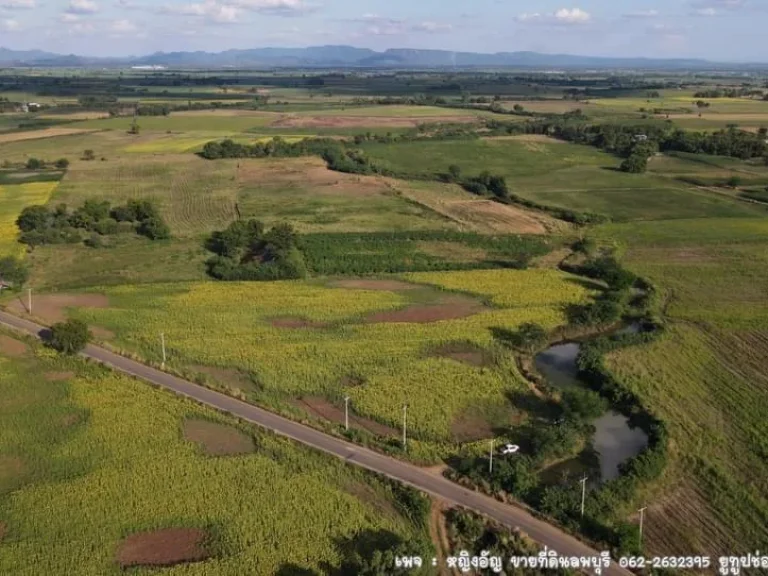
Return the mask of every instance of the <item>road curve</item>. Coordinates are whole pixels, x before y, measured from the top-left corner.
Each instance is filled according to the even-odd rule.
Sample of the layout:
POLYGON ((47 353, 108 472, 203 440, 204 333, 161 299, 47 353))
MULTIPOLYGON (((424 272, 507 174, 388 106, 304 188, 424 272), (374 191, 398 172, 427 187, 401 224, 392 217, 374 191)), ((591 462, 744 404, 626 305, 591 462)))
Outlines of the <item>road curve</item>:
MULTIPOLYGON (((512 528, 518 528, 529 535, 532 539, 564 556, 593 557, 599 553, 555 527, 535 518, 525 510, 499 502, 492 498, 462 487, 442 477, 428 472, 416 466, 345 441, 228 396, 129 359, 97 346, 88 345, 82 355, 118 370, 209 406, 232 414, 240 418, 361 467, 409 485, 453 504, 471 509, 512 528)), ((37 337, 48 328, 0 310, 0 324, 37 337)), ((628 576, 632 574, 613 563, 603 574, 628 576)))

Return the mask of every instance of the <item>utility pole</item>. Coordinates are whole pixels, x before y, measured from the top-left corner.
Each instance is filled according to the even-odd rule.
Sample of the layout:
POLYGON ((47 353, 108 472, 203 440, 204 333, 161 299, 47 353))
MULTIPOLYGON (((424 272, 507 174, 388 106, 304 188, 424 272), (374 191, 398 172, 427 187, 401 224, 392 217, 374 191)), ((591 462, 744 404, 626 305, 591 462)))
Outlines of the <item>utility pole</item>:
POLYGON ((161 369, 164 369, 167 358, 166 357, 166 352, 165 341, 164 332, 160 334, 161 337, 162 355, 163 361, 162 359, 161 369))
POLYGON ((489 474, 492 475, 493 471, 493 465, 494 445, 495 439, 491 439, 490 457, 489 464, 489 474))
POLYGON ((589 478, 585 475, 580 481, 582 485, 581 511, 581 516, 583 519, 585 505, 586 483, 588 479, 589 478))
POLYGON ((344 398, 345 404, 345 430, 349 431, 349 404, 350 398, 351 397, 347 396, 344 398))
POLYGON ((32 289, 28 287, 28 312, 31 316, 32 312, 32 289))
POLYGON ((407 451, 407 411, 408 405, 404 403, 403 410, 403 447, 404 451, 407 451))
POLYGON ((640 515, 639 528, 639 545, 642 546, 643 520, 644 522, 644 513, 647 508, 648 507, 644 507, 640 509, 639 510, 640 515))

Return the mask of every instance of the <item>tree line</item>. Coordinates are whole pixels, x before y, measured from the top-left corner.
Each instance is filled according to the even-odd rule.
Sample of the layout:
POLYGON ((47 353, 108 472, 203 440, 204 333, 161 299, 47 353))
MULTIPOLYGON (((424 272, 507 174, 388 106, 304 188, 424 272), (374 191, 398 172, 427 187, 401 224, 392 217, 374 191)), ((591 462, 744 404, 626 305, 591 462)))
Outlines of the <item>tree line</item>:
POLYGON ((33 246, 52 244, 67 244, 84 242, 90 247, 101 247, 104 243, 103 237, 126 232, 134 232, 153 240, 166 239, 170 237, 170 230, 154 204, 148 201, 131 200, 124 205, 112 207, 108 201, 87 200, 81 207, 71 211, 63 202, 52 209, 44 205, 37 205, 26 207, 17 219, 16 223, 21 233, 19 239, 21 243, 33 246))

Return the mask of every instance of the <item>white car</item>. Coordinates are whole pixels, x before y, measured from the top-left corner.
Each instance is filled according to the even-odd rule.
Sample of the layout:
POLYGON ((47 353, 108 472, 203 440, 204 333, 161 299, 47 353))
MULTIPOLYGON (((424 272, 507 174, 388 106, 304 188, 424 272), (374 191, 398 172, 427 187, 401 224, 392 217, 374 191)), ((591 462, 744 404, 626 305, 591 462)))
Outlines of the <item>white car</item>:
POLYGON ((518 445, 508 444, 503 448, 502 453, 505 455, 514 454, 518 452, 520 448, 518 445))

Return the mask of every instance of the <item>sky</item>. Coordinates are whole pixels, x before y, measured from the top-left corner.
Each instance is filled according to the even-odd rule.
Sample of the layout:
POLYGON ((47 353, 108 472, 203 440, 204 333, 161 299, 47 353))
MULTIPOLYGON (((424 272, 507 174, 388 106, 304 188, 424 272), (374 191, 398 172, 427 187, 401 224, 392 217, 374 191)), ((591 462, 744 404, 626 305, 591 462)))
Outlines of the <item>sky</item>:
POLYGON ((768 62, 768 43, 763 39, 768 23, 768 0, 579 0, 573 4, 556 0, 7 0, 0 0, 0 47, 20 50, 39 49, 60 53, 99 56, 143 55, 160 51, 212 51, 264 47, 299 47, 339 44, 382 50, 389 48, 412 48, 478 52, 531 51, 601 56, 692 57, 721 61, 768 62))

